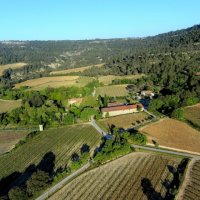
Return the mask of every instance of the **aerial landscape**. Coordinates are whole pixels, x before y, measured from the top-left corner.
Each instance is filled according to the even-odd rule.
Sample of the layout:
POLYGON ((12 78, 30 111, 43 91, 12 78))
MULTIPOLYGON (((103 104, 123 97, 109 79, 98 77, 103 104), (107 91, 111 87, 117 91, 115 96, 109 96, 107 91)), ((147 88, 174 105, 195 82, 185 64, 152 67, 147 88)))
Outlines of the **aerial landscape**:
POLYGON ((109 0, 95 1, 89 0, 81 1, 77 0, 69 2, 64 0, 52 1, 19 1, 9 0, 0 2, 2 9, 0 13, 1 30, 0 37, 0 200, 122 200, 200 200, 200 16, 199 12, 200 2, 193 0, 171 0, 164 2, 156 0, 149 1, 145 0, 137 1, 126 0, 122 1, 109 0))

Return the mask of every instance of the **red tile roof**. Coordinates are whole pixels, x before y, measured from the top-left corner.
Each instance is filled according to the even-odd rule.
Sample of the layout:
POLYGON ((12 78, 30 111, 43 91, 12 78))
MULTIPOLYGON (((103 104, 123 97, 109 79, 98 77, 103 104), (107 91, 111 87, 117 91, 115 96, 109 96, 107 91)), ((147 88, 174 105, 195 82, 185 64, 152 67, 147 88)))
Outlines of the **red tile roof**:
POLYGON ((139 106, 142 106, 143 108, 142 104, 132 104, 130 105, 123 105, 119 106, 107 107, 101 109, 102 112, 106 112, 115 111, 125 110, 136 109, 138 105, 139 106))

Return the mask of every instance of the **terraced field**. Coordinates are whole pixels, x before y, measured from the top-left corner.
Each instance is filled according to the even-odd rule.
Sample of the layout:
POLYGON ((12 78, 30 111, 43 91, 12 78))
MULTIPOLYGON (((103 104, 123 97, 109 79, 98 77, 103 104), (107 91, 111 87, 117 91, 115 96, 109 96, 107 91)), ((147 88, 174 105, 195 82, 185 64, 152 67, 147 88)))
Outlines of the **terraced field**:
POLYGON ((83 174, 72 181, 48 199, 53 200, 62 200, 66 199, 75 200, 101 200, 99 199, 108 200, 130 200, 132 199, 137 200, 160 199, 165 197, 167 190, 167 184, 171 183, 173 176, 169 169, 171 167, 177 169, 180 159, 171 158, 169 157, 146 153, 133 153, 128 155, 106 164, 83 174))
POLYGON ((128 85, 110 85, 112 86, 108 86, 98 87, 97 90, 97 96, 99 95, 103 96, 106 95, 112 97, 121 97, 126 96, 128 95, 128 91, 126 90, 126 86, 128 85))
POLYGON ((75 126, 71 126, 60 128, 54 129, 50 129, 42 132, 37 135, 32 139, 20 147, 8 154, 0 156, 0 179, 7 176, 15 171, 23 172, 26 168, 32 164, 37 165, 42 159, 45 154, 51 151, 55 156, 55 168, 62 166, 65 166, 68 162, 73 152, 79 152, 82 145, 85 144, 89 145, 92 153, 97 146, 100 142, 101 135, 94 129, 89 125, 77 125, 75 126))
POLYGON ((200 159, 193 164, 192 168, 189 173, 189 179, 186 184, 187 184, 182 196, 179 196, 181 197, 177 199, 180 200, 199 200, 200 198, 200 159))

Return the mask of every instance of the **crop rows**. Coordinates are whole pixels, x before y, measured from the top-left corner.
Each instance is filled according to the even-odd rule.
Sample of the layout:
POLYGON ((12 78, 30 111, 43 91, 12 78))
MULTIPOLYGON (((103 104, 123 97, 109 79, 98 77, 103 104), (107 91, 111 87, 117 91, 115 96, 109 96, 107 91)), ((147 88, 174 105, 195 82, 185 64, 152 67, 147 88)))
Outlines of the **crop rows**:
POLYGON ((195 200, 200 199, 200 160, 198 161, 196 161, 193 166, 190 173, 190 180, 186 187, 183 198, 185 200, 195 200))
POLYGON ((91 126, 87 125, 80 125, 78 126, 74 126, 56 129, 50 129, 41 133, 40 133, 31 140, 17 149, 10 153, 0 157, 0 179, 10 174, 15 171, 19 171, 24 172, 25 168, 32 164, 36 165, 41 161, 43 157, 46 153, 51 152, 55 155, 55 166, 56 168, 67 164, 69 160, 71 155, 75 152, 79 152, 82 145, 87 143, 90 147, 91 151, 91 154, 96 147, 97 147, 100 141, 101 135, 96 132, 91 126))
POLYGON ((180 159, 170 159, 167 157, 144 153, 133 153, 128 155, 106 164, 98 168, 92 170, 83 174, 72 181, 56 193, 49 199, 53 200, 55 199, 88 200, 92 199, 115 200, 119 199, 124 200, 134 199, 138 200, 143 199, 148 199, 146 195, 143 193, 143 189, 141 185, 143 178, 148 179, 157 193, 159 193, 164 198, 166 194, 167 188, 163 184, 166 179, 169 183, 172 181, 173 177, 172 173, 169 171, 168 166, 174 167, 176 169, 179 163, 180 159))

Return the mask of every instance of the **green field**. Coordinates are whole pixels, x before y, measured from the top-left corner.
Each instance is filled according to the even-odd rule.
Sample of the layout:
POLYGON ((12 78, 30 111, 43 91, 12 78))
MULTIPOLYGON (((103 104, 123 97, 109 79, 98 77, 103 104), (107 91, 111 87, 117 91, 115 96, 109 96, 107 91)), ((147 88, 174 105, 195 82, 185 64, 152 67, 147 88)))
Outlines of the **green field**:
POLYGON ((94 129, 89 125, 77 125, 75 126, 71 126, 54 129, 45 130, 37 135, 32 139, 20 147, 11 152, 11 153, 0 156, 0 179, 9 175, 15 171, 23 172, 27 167, 33 164, 37 165, 41 161, 43 157, 46 153, 51 152, 55 155, 55 168, 62 167, 66 165, 69 161, 71 155, 75 152, 79 152, 82 145, 85 144, 89 145, 91 150, 90 149, 91 154, 100 142, 101 135, 94 129))
POLYGON ((128 90, 126 90, 126 86, 128 86, 124 84, 122 85, 114 85, 108 86, 98 87, 97 90, 97 96, 99 95, 103 96, 106 95, 112 97, 120 97, 127 96, 128 94, 128 90))
POLYGON ((0 100, 0 113, 8 112, 11 111, 11 110, 21 106, 21 100, 0 100))
POLYGON ((95 169, 89 171, 81 175, 73 180, 68 184, 48 199, 53 200, 62 200, 66 199, 75 200, 131 200, 147 200, 153 199, 151 200, 165 199, 167 191, 173 179, 173 175, 171 169, 176 170, 181 159, 175 158, 171 158, 167 156, 163 156, 145 153, 133 153, 108 163, 95 169), (148 190, 151 188, 153 189, 149 193, 145 193, 144 190, 148 190))

